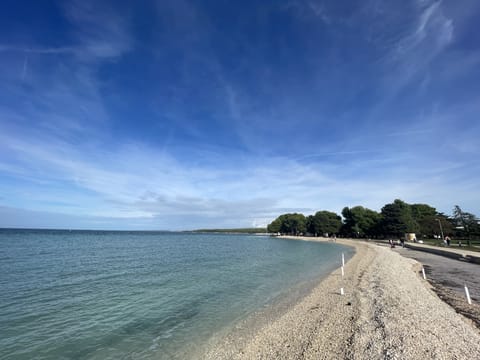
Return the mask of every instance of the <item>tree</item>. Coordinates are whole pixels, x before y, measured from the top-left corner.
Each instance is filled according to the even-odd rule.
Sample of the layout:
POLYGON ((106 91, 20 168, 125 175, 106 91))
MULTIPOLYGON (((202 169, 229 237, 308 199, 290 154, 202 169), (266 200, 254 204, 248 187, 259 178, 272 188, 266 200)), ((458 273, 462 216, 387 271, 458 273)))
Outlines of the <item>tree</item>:
POLYGON ((425 216, 418 222, 420 229, 420 234, 429 237, 440 236, 442 231, 443 231, 444 236, 453 234, 453 228, 452 223, 448 217, 442 213, 436 213, 438 214, 425 216))
POLYGON ((393 203, 385 205, 381 210, 382 218, 381 229, 384 235, 391 236, 402 237, 405 233, 412 232, 417 232, 418 228, 418 224, 413 219, 411 206, 403 201, 396 198, 393 203))
POLYGON ((437 219, 437 212, 435 208, 430 206, 426 204, 410 204, 413 221, 416 223, 416 231, 421 235, 430 235, 438 233, 432 230, 439 227, 437 219), (436 227, 434 226, 436 222, 436 227))
POLYGON ((466 212, 462 211, 460 207, 456 205, 453 210, 453 220, 455 227, 459 230, 466 236, 468 241, 468 245, 470 246, 470 235, 476 235, 480 233, 479 219, 473 214, 466 212))
POLYGON ((270 233, 279 233, 281 229, 281 220, 278 218, 271 223, 267 226, 267 231, 270 233))
POLYGON ((425 217, 428 216, 434 216, 438 213, 437 212, 435 208, 429 205, 425 204, 412 204, 411 207, 411 211, 412 215, 415 220, 420 220, 425 217))
POLYGON ((285 214, 281 215, 270 224, 267 226, 268 232, 278 232, 286 234, 295 235, 306 232, 306 217, 302 214, 295 213, 291 214, 285 214))
POLYGON ((307 222, 308 226, 307 230, 313 234, 334 234, 338 233, 342 224, 340 216, 334 212, 326 211, 319 211, 314 215, 308 217, 307 222))
POLYGON ((342 233, 348 236, 360 237, 371 236, 377 235, 378 224, 381 218, 380 214, 377 212, 361 206, 356 206, 352 208, 345 207, 342 211, 342 215, 344 218, 344 223, 342 229, 342 233))
POLYGON ((289 233, 295 235, 306 232, 306 219, 304 215, 295 213, 293 214, 287 214, 287 216, 282 228, 284 231, 282 232, 289 233))
POLYGON ((306 226, 307 232, 316 236, 317 234, 315 231, 315 223, 314 216, 312 215, 308 215, 306 219, 306 226))

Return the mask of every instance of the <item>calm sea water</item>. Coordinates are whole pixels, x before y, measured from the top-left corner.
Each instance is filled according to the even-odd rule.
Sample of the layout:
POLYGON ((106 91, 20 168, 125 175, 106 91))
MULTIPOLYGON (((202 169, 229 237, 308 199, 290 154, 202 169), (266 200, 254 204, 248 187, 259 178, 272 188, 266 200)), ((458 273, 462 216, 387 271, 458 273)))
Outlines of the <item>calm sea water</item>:
POLYGON ((178 359, 190 357, 212 337, 257 310, 288 294, 296 285, 328 273, 338 266, 341 252, 351 255, 352 249, 331 243, 314 243, 257 236, 140 232, 116 232, 0 230, 0 359, 178 359))

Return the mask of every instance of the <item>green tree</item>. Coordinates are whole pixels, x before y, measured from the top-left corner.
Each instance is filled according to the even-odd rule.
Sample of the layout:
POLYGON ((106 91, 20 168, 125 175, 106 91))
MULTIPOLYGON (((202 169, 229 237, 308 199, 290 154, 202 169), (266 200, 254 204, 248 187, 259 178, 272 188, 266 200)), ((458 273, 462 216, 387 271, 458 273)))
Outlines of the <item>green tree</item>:
POLYGON ((442 229, 444 236, 453 234, 453 227, 452 223, 448 217, 442 213, 438 213, 434 215, 427 215, 420 219, 418 223, 420 228, 420 234, 429 237, 440 236, 442 229))
POLYGON ((313 235, 317 235, 315 231, 311 231, 314 230, 315 226, 314 216, 312 215, 310 215, 306 217, 306 226, 307 232, 313 235))
POLYGON ((472 235, 476 235, 480 234, 479 220, 476 215, 468 212, 464 212, 457 204, 453 210, 453 222, 457 230, 459 235, 463 235, 467 238, 469 247, 470 245, 470 239, 472 235))
POLYGON ((326 211, 319 211, 314 215, 308 217, 307 222, 308 226, 307 230, 312 234, 322 235, 327 233, 330 234, 337 234, 339 231, 342 224, 340 216, 334 212, 326 211))
POLYGON ((285 214, 281 215, 270 224, 267 226, 268 232, 279 232, 284 234, 297 235, 301 233, 306 233, 306 219, 304 215, 296 213, 292 213, 290 214, 285 214))
POLYGON ((412 203, 411 208, 412 215, 415 220, 419 220, 427 216, 434 216, 438 213, 437 212, 435 208, 427 204, 413 204, 412 203))
POLYGON ((342 215, 344 218, 344 223, 342 229, 342 233, 348 236, 358 237, 373 236, 377 235, 378 225, 382 216, 377 212, 361 206, 356 206, 352 208, 345 207, 342 211, 342 215))
POLYGON ((267 231, 270 233, 279 233, 281 229, 281 220, 278 218, 271 223, 267 226, 267 231))
MULTIPOLYGON (((430 235, 437 232, 431 232, 435 227, 433 222, 437 222, 436 221, 437 212, 435 208, 430 206, 426 204, 410 204, 411 209, 412 217, 416 225, 416 232, 420 235, 430 235)), ((437 229, 438 227, 438 221, 437 223, 437 229)))
POLYGON ((392 203, 385 205, 381 210, 382 217, 381 230, 384 235, 390 236, 403 237, 404 234, 408 232, 417 232, 418 228, 418 224, 415 221, 412 215, 412 210, 410 205, 401 200, 397 199, 392 203))

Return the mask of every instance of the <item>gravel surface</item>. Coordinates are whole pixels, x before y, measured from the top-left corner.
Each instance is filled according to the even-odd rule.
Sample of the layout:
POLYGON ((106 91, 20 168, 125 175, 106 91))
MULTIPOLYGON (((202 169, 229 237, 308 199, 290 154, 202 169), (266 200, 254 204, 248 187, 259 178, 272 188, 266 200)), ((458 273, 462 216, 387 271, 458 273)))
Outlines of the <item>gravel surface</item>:
POLYGON ((400 248, 398 247, 394 250, 403 256, 411 258, 418 261, 424 266, 428 280, 439 297, 453 307, 456 311, 472 320, 479 329, 480 327, 480 265, 436 255, 422 251, 418 251, 406 248, 400 248), (472 301, 472 305, 467 304, 464 285, 467 285, 472 301))
POLYGON ((217 359, 480 359, 480 333, 469 320, 456 313, 454 309, 439 299, 428 284, 419 277, 421 265, 414 260, 403 257, 391 249, 361 242, 341 240, 343 244, 355 246, 357 251, 355 255, 346 265, 343 279, 339 268, 318 285, 311 293, 298 303, 291 306, 285 313, 239 341, 233 331, 206 354, 206 358, 217 359), (340 296, 340 289, 343 285, 346 295, 340 296))

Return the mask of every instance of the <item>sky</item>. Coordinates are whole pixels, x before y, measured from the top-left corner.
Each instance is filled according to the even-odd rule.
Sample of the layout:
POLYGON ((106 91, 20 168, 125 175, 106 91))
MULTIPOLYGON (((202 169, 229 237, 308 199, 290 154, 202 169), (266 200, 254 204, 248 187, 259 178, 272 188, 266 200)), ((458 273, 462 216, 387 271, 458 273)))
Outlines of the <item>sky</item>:
POLYGON ((179 0, 147 1, 5 1, 0 2, 0 227, 177 230, 263 226, 281 214, 294 211, 310 215, 321 209, 340 213, 343 207, 360 205, 376 210, 398 198, 410 203, 426 203, 449 215, 454 205, 480 216, 480 38, 478 27, 480 4, 477 0, 448 1, 410 0, 322 1, 318 0, 210 1, 179 0))

